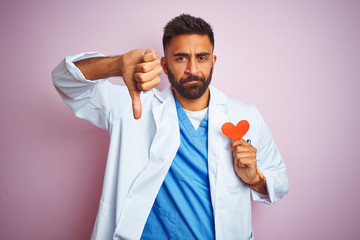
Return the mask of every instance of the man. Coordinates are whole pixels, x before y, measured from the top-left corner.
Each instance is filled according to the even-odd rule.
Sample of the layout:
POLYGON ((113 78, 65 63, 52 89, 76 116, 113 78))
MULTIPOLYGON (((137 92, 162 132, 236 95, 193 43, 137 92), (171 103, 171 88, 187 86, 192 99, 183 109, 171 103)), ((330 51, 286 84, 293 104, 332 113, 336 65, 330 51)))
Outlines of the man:
POLYGON ((159 62, 155 50, 136 50, 117 56, 105 57, 97 53, 88 53, 67 57, 52 72, 54 84, 64 101, 74 112, 76 116, 86 119, 96 125, 109 131, 111 138, 101 201, 92 239, 253 239, 251 224, 251 193, 254 200, 272 204, 280 199, 288 192, 288 183, 284 163, 265 123, 255 107, 241 103, 226 96, 210 84, 217 56, 213 55, 214 45, 214 38, 211 26, 202 19, 183 14, 173 19, 165 26, 163 39, 164 55, 159 62), (226 122, 236 123, 241 120, 247 120, 250 124, 250 128, 243 139, 230 140, 221 133, 221 126, 226 122), (159 76, 163 69, 172 86, 160 92, 154 88, 160 81, 159 76), (107 79, 112 76, 122 76, 126 86, 113 85, 107 79), (251 144, 245 140, 251 140, 251 144))

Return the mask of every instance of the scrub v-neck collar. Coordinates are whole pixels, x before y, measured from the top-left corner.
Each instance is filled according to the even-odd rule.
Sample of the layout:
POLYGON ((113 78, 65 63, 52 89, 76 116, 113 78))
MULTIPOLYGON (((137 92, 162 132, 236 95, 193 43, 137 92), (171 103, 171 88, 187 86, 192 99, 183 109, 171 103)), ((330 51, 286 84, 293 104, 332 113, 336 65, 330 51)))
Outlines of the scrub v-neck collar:
POLYGON ((199 137, 203 136, 207 134, 208 120, 208 111, 206 114, 204 118, 198 128, 199 129, 195 129, 189 118, 185 112, 181 105, 178 101, 174 95, 179 122, 180 125, 182 123, 188 133, 193 137, 199 137))

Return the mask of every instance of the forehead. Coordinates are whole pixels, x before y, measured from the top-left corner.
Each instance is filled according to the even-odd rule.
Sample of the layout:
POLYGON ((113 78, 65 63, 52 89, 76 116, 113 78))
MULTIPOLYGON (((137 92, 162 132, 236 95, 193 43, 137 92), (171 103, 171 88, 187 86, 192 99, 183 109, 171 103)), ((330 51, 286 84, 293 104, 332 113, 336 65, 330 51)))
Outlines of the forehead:
POLYGON ((165 54, 165 55, 169 54, 173 54, 178 52, 189 53, 207 52, 212 53, 213 48, 209 38, 207 35, 191 34, 184 34, 172 38, 169 44, 166 49, 165 54))

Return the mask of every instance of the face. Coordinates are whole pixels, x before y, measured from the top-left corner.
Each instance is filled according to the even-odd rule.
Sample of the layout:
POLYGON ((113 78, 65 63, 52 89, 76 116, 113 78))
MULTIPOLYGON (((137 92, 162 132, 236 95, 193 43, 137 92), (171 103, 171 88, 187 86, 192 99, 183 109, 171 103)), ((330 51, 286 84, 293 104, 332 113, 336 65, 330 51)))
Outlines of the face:
POLYGON ((211 81, 214 63, 216 62, 216 56, 212 54, 213 47, 207 35, 189 34, 184 35, 180 35, 173 38, 165 50, 165 57, 161 61, 164 71, 168 76, 170 82, 175 91, 183 97, 189 99, 198 99, 206 92, 211 81))

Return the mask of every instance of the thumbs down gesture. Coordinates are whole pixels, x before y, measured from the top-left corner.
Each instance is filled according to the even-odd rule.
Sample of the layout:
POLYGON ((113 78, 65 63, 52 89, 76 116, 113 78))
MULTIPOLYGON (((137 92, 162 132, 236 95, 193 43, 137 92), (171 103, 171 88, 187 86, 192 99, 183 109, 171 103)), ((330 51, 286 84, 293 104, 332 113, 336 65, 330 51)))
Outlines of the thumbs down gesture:
POLYGON ((162 71, 162 68, 160 64, 160 60, 157 58, 157 54, 155 50, 136 49, 122 55, 121 64, 122 76, 125 83, 129 91, 132 102, 132 106, 134 118, 137 119, 141 118, 142 110, 140 96, 141 91, 149 91, 160 83, 160 75, 162 71))

